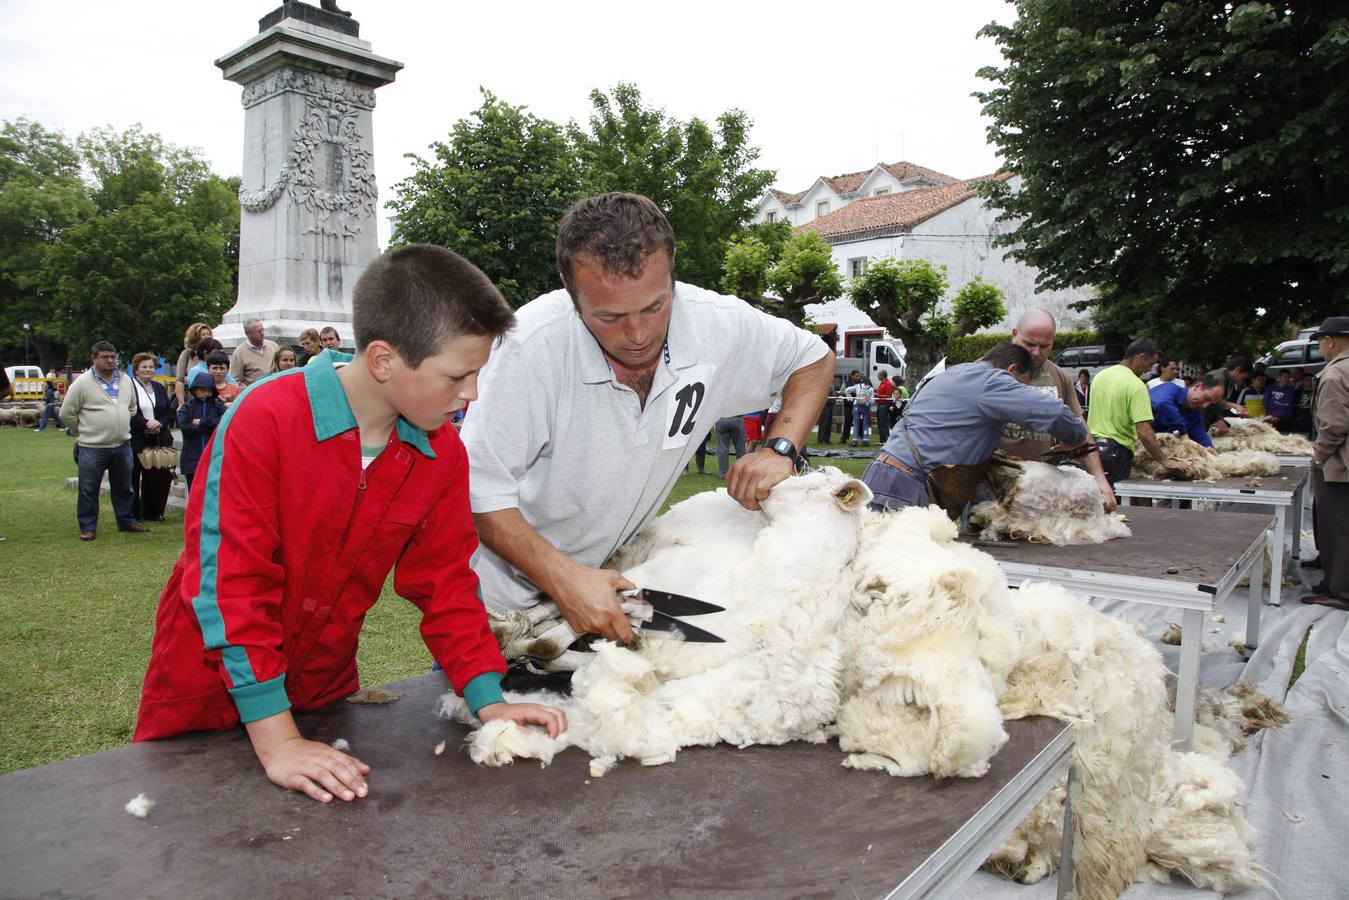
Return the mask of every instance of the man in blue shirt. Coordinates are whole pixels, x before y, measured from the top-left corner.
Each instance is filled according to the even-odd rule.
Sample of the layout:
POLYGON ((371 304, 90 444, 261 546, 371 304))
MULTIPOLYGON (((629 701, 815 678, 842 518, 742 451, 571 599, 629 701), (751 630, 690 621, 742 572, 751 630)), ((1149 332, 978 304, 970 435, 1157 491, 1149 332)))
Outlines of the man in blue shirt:
POLYGON ((1212 442, 1205 426, 1204 410, 1222 399, 1226 388, 1224 378, 1211 373, 1196 378, 1188 389, 1174 381, 1162 382, 1150 389, 1149 394, 1153 412, 1153 429, 1158 433, 1185 434, 1201 446, 1212 448, 1212 442))
POLYGON ((929 503, 925 479, 933 470, 945 465, 981 466, 991 458, 1007 422, 1015 422, 1034 431, 1047 432, 1065 445, 1076 446, 1087 440, 1090 433, 1082 420, 1057 398, 1025 385, 1032 367, 1031 354, 1022 347, 1007 342, 994 347, 978 362, 953 366, 931 380, 915 396, 876 459, 866 470, 863 480, 875 494, 870 508, 881 511, 929 503))
POLYGON ((1293 381, 1289 370, 1281 370, 1278 375, 1278 382, 1265 390, 1265 408, 1267 415, 1275 419, 1277 429, 1284 432, 1290 431, 1294 425, 1297 402, 1299 398, 1299 388, 1293 381))

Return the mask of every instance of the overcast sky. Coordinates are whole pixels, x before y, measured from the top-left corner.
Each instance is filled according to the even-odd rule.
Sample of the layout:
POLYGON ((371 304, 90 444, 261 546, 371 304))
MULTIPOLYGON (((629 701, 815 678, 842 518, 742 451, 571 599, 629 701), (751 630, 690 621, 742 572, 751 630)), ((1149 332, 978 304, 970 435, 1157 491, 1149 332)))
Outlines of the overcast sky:
MULTIPOLYGON (((455 2, 451 0, 338 0, 354 13, 373 52, 405 63, 395 82, 379 90, 374 122, 376 167, 382 205, 411 170, 404 153, 426 154, 429 143, 445 137, 451 124, 480 106, 479 85, 554 122, 587 118, 589 90, 632 80, 646 99, 674 116, 712 118, 729 107, 745 109, 755 122, 751 140, 762 150, 759 165, 779 172, 775 187, 803 191, 817 175, 843 173, 903 159, 963 178, 989 173, 999 166, 973 92, 984 86, 974 72, 1000 60, 991 40, 975 37, 982 24, 1013 19, 1012 8, 1000 0, 804 4, 692 0, 640 5, 629 2, 455 2)), ((240 173, 243 121, 239 87, 223 80, 213 61, 257 34, 257 19, 280 4, 266 0, 225 0, 215 3, 156 0, 0 0, 0 118, 29 117, 70 136, 105 123, 121 129, 138 122, 175 144, 198 147, 221 175, 240 173)))

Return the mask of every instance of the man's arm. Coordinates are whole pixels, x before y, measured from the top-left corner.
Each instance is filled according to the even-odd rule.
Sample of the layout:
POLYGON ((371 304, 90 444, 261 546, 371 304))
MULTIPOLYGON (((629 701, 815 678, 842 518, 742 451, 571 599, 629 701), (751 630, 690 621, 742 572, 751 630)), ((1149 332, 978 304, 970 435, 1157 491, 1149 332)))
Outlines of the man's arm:
POLYGON ((244 345, 242 343, 231 352, 230 361, 229 374, 238 383, 243 384, 243 357, 240 351, 243 350, 244 345))
POLYGON ((82 393, 83 385, 77 381, 67 390, 58 415, 64 425, 78 436, 78 419, 82 406, 82 393))
POLYGON ((518 508, 507 508, 473 515, 482 543, 526 576, 556 603, 569 625, 578 633, 594 633, 626 643, 633 639, 631 628, 619 602, 618 592, 636 587, 617 571, 591 568, 575 562, 543 538, 526 520, 518 508))
POLYGON ((1160 444, 1150 421, 1138 421, 1135 425, 1140 441, 1148 452, 1159 464, 1168 469, 1182 473, 1189 471, 1190 467, 1188 462, 1168 457, 1160 444))
POLYGON ((1349 389, 1337 381, 1323 380, 1317 398, 1315 417, 1317 428, 1317 436, 1313 446, 1313 462, 1320 466, 1343 446, 1349 433, 1349 389))
MULTIPOLYGON (((792 373, 783 387, 781 409, 767 437, 769 441, 781 437, 789 438, 800 452, 819 417, 833 379, 836 363, 833 354, 827 354, 792 373)), ((735 462, 728 473, 727 488, 729 495, 747 509, 756 510, 774 486, 792 474, 793 468, 790 460, 765 447, 735 462)))

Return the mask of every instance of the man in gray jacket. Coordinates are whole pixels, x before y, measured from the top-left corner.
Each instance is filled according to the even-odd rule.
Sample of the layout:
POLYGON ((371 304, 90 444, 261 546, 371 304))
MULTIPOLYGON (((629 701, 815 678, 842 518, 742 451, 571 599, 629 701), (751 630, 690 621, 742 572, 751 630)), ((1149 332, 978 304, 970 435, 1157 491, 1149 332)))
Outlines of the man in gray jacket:
POLYGON ((108 341, 98 341, 92 347, 91 368, 76 378, 67 392, 60 411, 61 421, 75 433, 79 481, 77 515, 81 541, 95 540, 99 510, 99 494, 104 471, 108 473, 113 507, 119 531, 144 534, 150 530, 138 522, 133 515, 132 471, 133 461, 130 439, 130 422, 137 408, 136 392, 129 377, 117 369, 117 349, 108 341))
POLYGON ((1349 315, 1327 318, 1314 336, 1328 364, 1317 377, 1313 406, 1317 435, 1313 448, 1312 482, 1314 499, 1314 532, 1324 577, 1302 601, 1349 611, 1349 444, 1346 439, 1349 434, 1349 315))

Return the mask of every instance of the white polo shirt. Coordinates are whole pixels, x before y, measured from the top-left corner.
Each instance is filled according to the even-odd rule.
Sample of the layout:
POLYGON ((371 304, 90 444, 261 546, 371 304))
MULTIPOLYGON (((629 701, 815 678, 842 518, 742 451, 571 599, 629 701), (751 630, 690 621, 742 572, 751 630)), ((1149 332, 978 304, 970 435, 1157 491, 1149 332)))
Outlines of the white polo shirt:
MULTIPOLYGON (((596 567, 650 522, 716 419, 764 408, 792 374, 830 352, 819 336, 761 312, 740 299, 677 283, 665 354, 658 366, 645 409, 634 391, 618 382, 594 336, 585 327, 565 289, 544 295, 517 310, 518 325, 495 351, 479 379, 479 398, 468 409, 461 435, 470 456, 470 497, 475 514, 518 507, 526 521, 546 540, 580 564, 596 567)), ((486 606, 495 610, 527 608, 537 602, 538 587, 493 552, 481 546, 470 562, 479 577, 486 606)))

